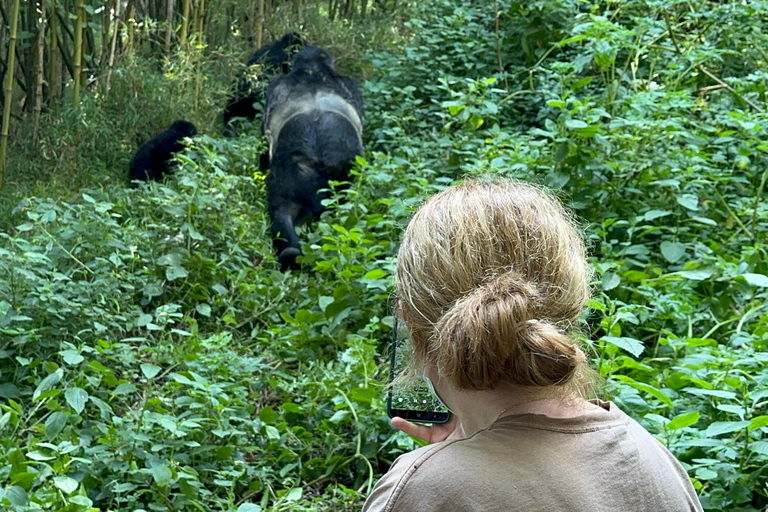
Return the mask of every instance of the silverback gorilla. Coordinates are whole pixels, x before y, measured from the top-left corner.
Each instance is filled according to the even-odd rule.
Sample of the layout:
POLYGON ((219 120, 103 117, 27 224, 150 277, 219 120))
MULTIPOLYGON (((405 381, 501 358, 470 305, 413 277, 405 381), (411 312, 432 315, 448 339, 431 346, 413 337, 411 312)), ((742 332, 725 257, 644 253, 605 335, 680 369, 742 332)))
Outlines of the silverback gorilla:
POLYGON ((324 49, 314 46, 308 46, 295 55, 291 73, 273 79, 267 89, 267 100, 263 125, 269 144, 269 173, 266 181, 268 205, 275 245, 282 268, 296 268, 296 257, 301 254, 299 241, 295 228, 296 221, 303 215, 317 216, 323 209, 322 201, 327 195, 318 191, 328 187, 329 180, 347 181, 356 156, 363 154, 362 133, 363 101, 356 79, 340 75, 335 69, 331 55, 324 49))
POLYGON ((197 129, 192 123, 182 120, 177 120, 166 130, 160 133, 143 145, 132 158, 130 165, 130 179, 144 181, 161 179, 172 170, 172 165, 169 161, 173 155, 183 149, 182 139, 186 137, 194 137, 197 133, 197 129))
POLYGON ((306 44, 297 33, 290 32, 284 35, 281 39, 265 45, 255 51, 246 64, 246 69, 241 72, 237 82, 237 90, 229 99, 223 113, 224 137, 234 137, 237 133, 237 122, 238 118, 254 121, 261 112, 265 97, 265 89, 270 78, 276 75, 289 73, 292 56, 306 44))

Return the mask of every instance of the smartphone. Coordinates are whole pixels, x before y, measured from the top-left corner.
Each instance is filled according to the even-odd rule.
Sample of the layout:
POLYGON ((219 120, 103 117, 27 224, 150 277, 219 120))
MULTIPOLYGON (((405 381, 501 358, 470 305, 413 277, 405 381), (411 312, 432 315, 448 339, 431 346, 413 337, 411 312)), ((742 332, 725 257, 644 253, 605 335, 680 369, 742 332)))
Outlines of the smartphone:
POLYGON ((392 385, 392 383, 403 370, 406 364, 412 356, 413 348, 408 330, 403 321, 395 314, 394 319, 390 358, 391 365, 389 390, 387 400, 387 413, 390 418, 397 417, 416 422, 438 424, 447 422, 451 416, 451 412, 430 389, 426 382, 419 381, 392 385))

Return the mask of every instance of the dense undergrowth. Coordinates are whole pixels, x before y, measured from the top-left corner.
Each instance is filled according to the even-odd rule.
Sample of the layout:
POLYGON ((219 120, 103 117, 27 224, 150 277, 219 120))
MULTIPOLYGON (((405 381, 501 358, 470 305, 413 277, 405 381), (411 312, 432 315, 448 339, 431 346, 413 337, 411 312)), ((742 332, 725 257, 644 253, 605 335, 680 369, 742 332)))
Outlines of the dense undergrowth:
MULTIPOLYGON (((132 147, 125 126, 135 132, 145 109, 129 106, 129 99, 89 97, 81 110, 62 111, 51 128, 57 156, 53 179, 18 180, 0 238, 0 503, 8 510, 357 510, 374 480, 415 441, 390 429, 383 410, 384 349, 391 324, 388 307, 398 237, 414 208, 426 196, 468 175, 505 175, 553 186, 584 221, 597 274, 585 337, 604 382, 600 394, 615 401, 666 444, 687 467, 707 511, 756 511, 768 506, 768 369, 766 150, 766 2, 733 3, 536 1, 521 3, 498 0, 498 24, 493 5, 479 1, 431 0, 414 9, 413 19, 396 34, 399 46, 372 45, 364 61, 348 63, 365 72, 367 156, 359 162, 353 185, 336 196, 320 220, 305 230, 305 272, 282 274, 274 263, 258 163, 259 138, 198 137, 173 180, 132 191, 122 181, 132 147)), ((168 62, 162 76, 135 61, 123 77, 140 85, 135 96, 149 102, 153 86, 174 102, 164 115, 198 112, 194 120, 215 134, 214 112, 223 88, 202 103, 183 86, 197 67, 168 62)))

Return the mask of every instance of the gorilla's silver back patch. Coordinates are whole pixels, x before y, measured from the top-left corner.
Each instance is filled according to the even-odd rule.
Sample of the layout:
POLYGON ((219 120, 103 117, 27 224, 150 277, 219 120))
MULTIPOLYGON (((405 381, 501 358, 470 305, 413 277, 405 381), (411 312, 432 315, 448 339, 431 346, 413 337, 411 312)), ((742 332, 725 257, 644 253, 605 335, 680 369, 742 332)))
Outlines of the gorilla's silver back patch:
POLYGON ((352 105, 339 95, 328 91, 320 91, 313 93, 291 94, 277 106, 268 119, 267 132, 270 159, 274 157, 274 152, 282 128, 292 119, 299 115, 316 110, 336 113, 347 119, 356 131, 360 145, 362 146, 362 121, 357 111, 352 105))

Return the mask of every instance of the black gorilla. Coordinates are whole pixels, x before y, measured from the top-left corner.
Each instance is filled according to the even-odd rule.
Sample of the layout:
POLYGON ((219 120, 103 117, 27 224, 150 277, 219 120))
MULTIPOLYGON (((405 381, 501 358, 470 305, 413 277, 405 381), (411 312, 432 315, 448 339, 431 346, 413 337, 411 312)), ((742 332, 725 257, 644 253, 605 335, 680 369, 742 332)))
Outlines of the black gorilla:
POLYGON ((254 121, 261 112, 265 97, 265 89, 270 78, 276 75, 288 73, 293 55, 306 44, 298 34, 292 32, 286 34, 280 39, 263 46, 254 53, 246 63, 246 69, 242 71, 238 79, 236 92, 230 97, 223 114, 224 132, 224 137, 232 137, 237 134, 235 118, 243 118, 254 121))
POLYGON ((356 79, 340 75, 335 69, 331 55, 324 49, 309 45, 295 56, 291 73, 273 79, 267 89, 267 100, 263 126, 269 142, 270 171, 266 181, 269 212, 279 261, 284 269, 296 267, 296 258, 301 252, 295 224, 301 215, 317 215, 324 209, 321 202, 328 194, 320 194, 318 190, 327 188, 329 180, 346 181, 357 155, 363 155, 362 132, 363 102, 356 79))
POLYGON ((197 133, 197 129, 192 123, 182 120, 177 120, 166 130, 162 132, 144 144, 133 157, 130 164, 130 179, 144 181, 161 179, 172 170, 172 165, 169 161, 173 155, 183 149, 182 139, 186 137, 194 137, 197 133))

